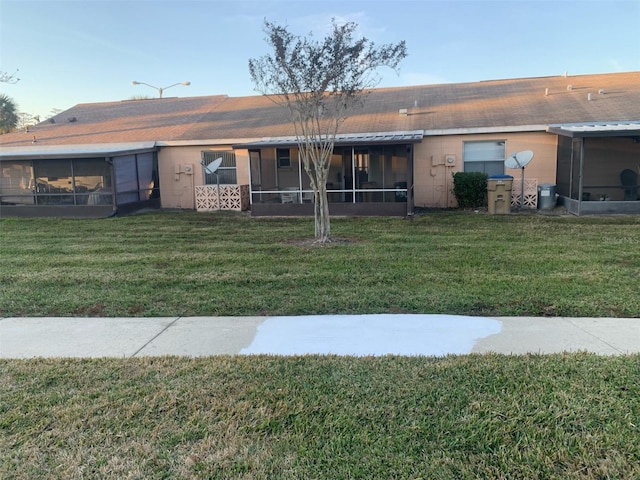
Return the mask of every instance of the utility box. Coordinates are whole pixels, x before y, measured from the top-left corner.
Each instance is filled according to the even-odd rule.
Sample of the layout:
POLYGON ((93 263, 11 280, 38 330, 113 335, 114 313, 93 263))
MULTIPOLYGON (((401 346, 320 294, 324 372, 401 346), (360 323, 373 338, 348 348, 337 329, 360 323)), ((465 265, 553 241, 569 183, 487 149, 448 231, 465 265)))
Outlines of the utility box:
POLYGON ((556 194, 556 185, 547 183, 538 185, 538 209, 543 210, 549 210, 555 208, 557 203, 556 194))
POLYGON ((489 177, 487 181, 488 201, 488 214, 510 214, 511 210, 511 196, 513 180, 513 177, 509 175, 494 175, 489 177))

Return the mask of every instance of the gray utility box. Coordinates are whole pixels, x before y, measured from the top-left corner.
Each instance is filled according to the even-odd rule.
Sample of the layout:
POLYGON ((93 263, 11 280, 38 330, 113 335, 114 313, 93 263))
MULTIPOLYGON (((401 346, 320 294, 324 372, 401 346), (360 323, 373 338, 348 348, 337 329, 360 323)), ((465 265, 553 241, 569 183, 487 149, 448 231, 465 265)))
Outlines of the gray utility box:
POLYGON ((557 203, 556 194, 556 185, 547 183, 543 183, 538 186, 538 209, 545 210, 549 210, 555 208, 557 203))

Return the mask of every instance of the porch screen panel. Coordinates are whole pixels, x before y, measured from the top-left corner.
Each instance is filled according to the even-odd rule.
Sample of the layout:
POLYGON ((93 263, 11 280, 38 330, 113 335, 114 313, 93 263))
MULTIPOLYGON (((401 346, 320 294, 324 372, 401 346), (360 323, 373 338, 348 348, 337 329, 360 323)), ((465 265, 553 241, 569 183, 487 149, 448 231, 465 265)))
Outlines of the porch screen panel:
POLYGON ((138 184, 136 164, 136 156, 134 155, 115 157, 113 162, 114 163, 116 190, 116 203, 120 205, 139 201, 138 188, 138 184))
POLYGON ((98 159, 78 159, 73 161, 74 179, 76 198, 76 203, 82 205, 111 205, 113 192, 110 168, 104 158, 98 159))
POLYGON ((490 176, 504 174, 505 146, 505 141, 480 141, 476 142, 463 142, 463 150, 464 172, 478 172, 485 173, 490 176))
POLYGON ((31 162, 3 162, 0 166, 0 203, 12 205, 33 205, 35 202, 34 189, 35 183, 33 175, 33 168, 31 162))
POLYGON ((572 142, 570 138, 562 136, 558 136, 557 153, 557 193, 560 195, 576 199, 577 197, 577 191, 575 198, 572 194, 572 184, 571 180, 572 174, 571 150, 572 142))
POLYGON ((74 205, 72 167, 70 159, 56 159, 54 160, 41 160, 34 162, 34 166, 36 181, 37 204, 45 205, 74 205))
POLYGON ((572 139, 571 158, 571 198, 574 199, 591 200, 590 196, 591 192, 587 192, 587 194, 581 191, 580 187, 581 177, 581 172, 580 165, 582 153, 582 139, 578 138, 576 139, 572 139))
POLYGON ((202 159, 205 165, 208 165, 212 163, 218 158, 222 158, 222 162, 217 171, 213 174, 205 173, 205 185, 214 185, 218 183, 223 184, 237 184, 236 161, 235 153, 231 151, 202 151, 202 159))
POLYGON ((251 181, 252 186, 259 187, 262 185, 262 174, 261 155, 259 150, 249 150, 250 165, 250 169, 251 181))
POLYGON ((157 188, 156 181, 157 176, 155 169, 155 154, 151 152, 137 155, 138 187, 141 201, 150 199, 154 188, 157 188))

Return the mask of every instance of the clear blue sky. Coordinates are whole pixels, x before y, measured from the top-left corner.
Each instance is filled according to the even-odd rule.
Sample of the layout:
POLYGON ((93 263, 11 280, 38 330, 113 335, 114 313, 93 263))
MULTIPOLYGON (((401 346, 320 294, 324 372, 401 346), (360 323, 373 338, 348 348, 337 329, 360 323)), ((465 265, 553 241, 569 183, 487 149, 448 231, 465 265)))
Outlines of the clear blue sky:
POLYGON ((65 110, 79 103, 125 100, 136 95, 156 96, 158 92, 146 86, 131 86, 132 79, 161 87, 188 80, 191 87, 176 86, 165 92, 165 96, 193 96, 223 94, 242 96, 256 94, 248 74, 247 60, 269 53, 262 28, 263 19, 286 25, 296 34, 322 36, 327 33, 332 18, 357 22, 360 34, 380 44, 406 40, 409 54, 401 66, 399 75, 390 70, 382 71, 384 86, 461 82, 520 77, 616 72, 640 70, 640 0, 532 0, 493 1, 489 0, 388 0, 301 1, 145 0, 40 0, 0 0, 0 70, 11 73, 19 68, 20 82, 14 85, 0 84, 0 92, 8 94, 18 105, 19 111, 47 117, 53 108, 65 110))

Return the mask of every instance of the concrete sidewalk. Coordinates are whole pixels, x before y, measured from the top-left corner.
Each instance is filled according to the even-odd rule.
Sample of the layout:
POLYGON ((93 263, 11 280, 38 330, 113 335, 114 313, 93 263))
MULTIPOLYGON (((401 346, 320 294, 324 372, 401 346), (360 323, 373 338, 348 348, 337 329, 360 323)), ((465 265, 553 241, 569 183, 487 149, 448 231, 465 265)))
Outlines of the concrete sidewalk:
POLYGON ((578 351, 586 351, 604 355, 616 355, 640 352, 640 319, 595 318, 475 317, 426 315, 348 315, 289 317, 187 317, 151 318, 0 318, 0 358, 67 357, 116 357, 120 358, 163 355, 200 356, 228 354, 267 354, 424 355, 464 354, 493 352, 505 354, 539 353, 543 354, 578 351))

